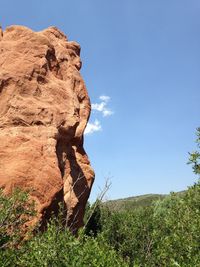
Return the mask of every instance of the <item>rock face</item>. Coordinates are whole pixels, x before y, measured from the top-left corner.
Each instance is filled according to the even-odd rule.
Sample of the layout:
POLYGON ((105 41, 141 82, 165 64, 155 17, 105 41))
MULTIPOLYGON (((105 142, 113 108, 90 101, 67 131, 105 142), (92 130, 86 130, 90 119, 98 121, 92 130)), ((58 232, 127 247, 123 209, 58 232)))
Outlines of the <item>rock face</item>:
POLYGON ((83 216, 86 202, 89 196, 94 177, 94 173, 83 147, 83 133, 89 117, 91 108, 89 99, 84 82, 79 72, 81 67, 80 54, 80 46, 75 42, 69 42, 64 34, 53 26, 41 32, 34 32, 26 27, 18 26, 10 26, 3 32, 0 28, 0 186, 8 193, 17 187, 30 192, 31 198, 35 200, 38 215, 36 220, 42 219, 43 225, 53 211, 57 211, 59 202, 64 201, 66 208, 66 223, 73 233, 83 224, 83 216))

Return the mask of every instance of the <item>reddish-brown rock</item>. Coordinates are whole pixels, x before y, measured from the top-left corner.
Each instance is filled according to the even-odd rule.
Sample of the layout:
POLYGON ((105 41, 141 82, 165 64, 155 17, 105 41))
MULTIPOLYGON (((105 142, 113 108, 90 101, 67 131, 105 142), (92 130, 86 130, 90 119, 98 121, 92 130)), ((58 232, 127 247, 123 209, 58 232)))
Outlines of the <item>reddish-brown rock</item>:
POLYGON ((66 218, 67 225, 74 231, 83 224, 83 215, 86 202, 89 196, 94 177, 94 173, 83 147, 83 133, 91 111, 90 102, 84 82, 79 72, 81 67, 80 54, 80 46, 75 42, 69 42, 64 34, 53 26, 41 32, 35 32, 25 27, 19 26, 10 26, 3 33, 0 29, 0 187, 4 188, 5 192, 11 192, 13 188, 18 187, 24 190, 29 190, 31 197, 35 200, 39 218, 44 222, 49 218, 51 212, 58 210, 58 202, 64 200, 67 211, 66 218))

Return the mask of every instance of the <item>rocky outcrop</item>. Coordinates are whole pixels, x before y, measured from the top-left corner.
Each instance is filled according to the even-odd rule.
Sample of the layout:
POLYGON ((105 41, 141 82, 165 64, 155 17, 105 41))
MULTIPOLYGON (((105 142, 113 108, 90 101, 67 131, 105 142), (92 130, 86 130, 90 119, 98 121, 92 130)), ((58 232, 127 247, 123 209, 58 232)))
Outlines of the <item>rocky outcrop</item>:
POLYGON ((66 208, 66 222, 72 231, 76 231, 83 223, 83 216, 86 202, 89 196, 94 177, 94 173, 83 147, 83 135, 90 113, 90 102, 84 82, 79 72, 81 67, 80 54, 80 46, 75 42, 68 41, 65 35, 54 26, 40 32, 35 32, 25 27, 19 26, 10 26, 3 33, 0 29, 0 187, 4 188, 5 192, 11 192, 13 188, 18 187, 24 190, 29 190, 31 198, 35 200, 38 213, 37 220, 41 219, 43 223, 49 218, 52 211, 57 211, 59 202, 64 201, 66 208))

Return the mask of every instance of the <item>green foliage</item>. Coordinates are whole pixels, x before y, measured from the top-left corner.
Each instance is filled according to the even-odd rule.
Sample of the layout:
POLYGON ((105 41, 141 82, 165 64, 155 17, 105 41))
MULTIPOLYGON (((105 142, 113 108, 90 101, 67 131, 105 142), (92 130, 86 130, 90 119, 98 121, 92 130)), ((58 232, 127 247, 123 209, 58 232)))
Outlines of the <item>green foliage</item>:
POLYGON ((15 246, 19 244, 23 233, 25 230, 25 223, 35 214, 34 209, 34 203, 30 203, 30 201, 28 201, 28 194, 24 192, 22 192, 18 189, 16 189, 10 197, 8 197, 4 195, 2 190, 0 190, 0 248, 2 249, 8 247, 15 246))
POLYGON ((123 258, 130 261, 131 266, 134 264, 144 263, 146 258, 148 257, 151 251, 152 247, 152 240, 153 218, 153 207, 143 207, 145 208, 134 209, 132 212, 128 211, 110 213, 110 211, 108 211, 110 214, 104 218, 103 229, 103 233, 104 237, 111 246, 114 247, 123 258))
POLYGON ((85 215, 85 227, 84 231, 86 235, 88 235, 96 237, 99 232, 101 232, 102 228, 101 211, 101 207, 102 205, 100 201, 98 199, 90 208, 88 203, 85 215))
POLYGON ((105 213, 103 221, 103 235, 109 244, 111 246, 125 259, 130 259, 130 266, 147 266, 151 267, 156 266, 177 266, 186 267, 200 266, 200 182, 198 182, 183 194, 172 193, 163 200, 158 201, 149 207, 135 209, 132 211, 117 212, 103 211, 102 214, 105 213))
POLYGON ((200 240, 200 183, 198 183, 188 189, 183 197, 178 196, 173 193, 167 198, 163 201, 158 203, 155 207, 154 218, 154 224, 153 237, 154 241, 153 262, 154 264, 162 262, 164 266, 200 266, 200 252, 199 248, 200 240))
POLYGON ((133 197, 108 201, 104 203, 104 206, 108 207, 110 210, 119 211, 123 211, 128 210, 126 211, 131 211, 136 208, 144 207, 148 207, 152 205, 153 202, 157 200, 164 199, 165 197, 165 195, 155 194, 147 194, 145 195, 144 195, 133 197))
POLYGON ((27 194, 17 191, 10 197, 7 197, 1 194, 1 213, 0 215, 2 228, 1 229, 1 238, 2 248, 0 252, 0 266, 3 267, 52 267, 69 267, 82 267, 86 266, 97 267, 111 267, 115 266, 124 267, 128 266, 117 254, 115 250, 107 245, 103 237, 99 235, 97 238, 86 236, 81 230, 77 239, 63 225, 63 215, 60 213, 57 218, 52 218, 47 227, 47 229, 44 233, 38 232, 33 236, 29 236, 29 239, 20 243, 20 246, 18 246, 22 232, 19 230, 26 220, 24 215, 32 215, 32 211, 31 208, 27 202, 28 198, 27 194))
POLYGON ((17 191, 11 198, 5 197, 2 193, 0 198, 1 208, 0 216, 1 228, 1 244, 0 259, 1 267, 12 267, 16 266, 21 267, 48 266, 75 267, 94 266, 111 267, 116 266, 133 267, 176 266, 187 267, 200 266, 200 251, 199 247, 200 241, 200 182, 197 182, 194 186, 190 187, 184 194, 179 194, 173 193, 164 199, 156 202, 151 206, 138 208, 131 211, 113 212, 99 202, 93 213, 92 226, 80 231, 77 237, 72 236, 70 232, 64 228, 62 221, 62 214, 56 218, 51 219, 48 225, 47 230, 43 233, 39 232, 17 247, 20 240, 20 228, 26 220, 26 217, 20 215, 32 215, 31 207, 27 203, 28 195, 17 191), (88 230, 91 236, 85 234, 88 230))
MULTIPOLYGON (((199 151, 195 151, 191 153, 188 154, 190 155, 188 164, 192 164, 194 166, 192 166, 194 173, 200 175, 200 151, 198 150, 199 151)), ((200 128, 198 128, 197 131, 197 137, 196 141, 198 149, 200 149, 200 128)))
POLYGON ((17 266, 31 267, 40 266, 44 266, 83 267, 92 266, 96 267, 100 267, 127 266, 122 260, 119 256, 117 256, 116 252, 105 244, 102 238, 98 237, 96 240, 92 237, 86 237, 82 234, 79 235, 79 238, 76 238, 69 233, 67 229, 63 229, 59 227, 57 223, 51 222, 48 227, 47 231, 43 234, 38 234, 23 247, 20 252, 20 257, 18 257, 17 266))

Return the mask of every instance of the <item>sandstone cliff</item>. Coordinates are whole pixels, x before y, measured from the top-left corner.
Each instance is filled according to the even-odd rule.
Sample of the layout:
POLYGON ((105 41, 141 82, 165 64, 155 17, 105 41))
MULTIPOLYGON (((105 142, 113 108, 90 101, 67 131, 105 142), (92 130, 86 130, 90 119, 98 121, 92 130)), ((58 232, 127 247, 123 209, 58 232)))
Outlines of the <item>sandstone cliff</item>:
POLYGON ((81 67, 80 54, 80 46, 75 42, 69 42, 64 34, 54 26, 40 32, 35 32, 25 27, 19 26, 10 26, 3 32, 0 28, 0 187, 4 188, 5 192, 10 192, 16 187, 30 191, 31 198, 35 200, 38 213, 37 220, 41 219, 43 223, 49 218, 52 211, 57 211, 59 201, 64 201, 66 208, 66 222, 72 231, 76 231, 83 223, 83 215, 86 202, 89 196, 94 177, 94 173, 83 147, 83 135, 90 113, 90 102, 84 82, 79 72, 81 67))

